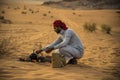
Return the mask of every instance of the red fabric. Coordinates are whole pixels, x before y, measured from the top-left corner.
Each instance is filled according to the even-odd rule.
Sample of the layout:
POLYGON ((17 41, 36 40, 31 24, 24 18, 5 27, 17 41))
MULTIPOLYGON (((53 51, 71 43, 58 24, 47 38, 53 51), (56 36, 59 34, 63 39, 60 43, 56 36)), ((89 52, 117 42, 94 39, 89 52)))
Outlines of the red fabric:
POLYGON ((55 22, 54 20, 53 26, 56 27, 60 26, 63 30, 67 30, 69 28, 65 26, 67 25, 66 24, 60 20, 56 20, 55 22))

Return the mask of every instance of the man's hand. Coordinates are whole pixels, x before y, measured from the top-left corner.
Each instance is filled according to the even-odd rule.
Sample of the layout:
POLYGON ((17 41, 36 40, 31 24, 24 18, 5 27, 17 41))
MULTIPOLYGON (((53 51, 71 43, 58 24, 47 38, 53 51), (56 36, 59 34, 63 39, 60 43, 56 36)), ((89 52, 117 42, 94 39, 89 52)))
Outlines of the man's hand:
POLYGON ((37 50, 36 53, 37 54, 41 53, 43 50, 39 49, 41 50, 37 50))
POLYGON ((49 53, 53 50, 54 50, 54 47, 50 47, 52 48, 46 48, 48 49, 44 52, 49 53))

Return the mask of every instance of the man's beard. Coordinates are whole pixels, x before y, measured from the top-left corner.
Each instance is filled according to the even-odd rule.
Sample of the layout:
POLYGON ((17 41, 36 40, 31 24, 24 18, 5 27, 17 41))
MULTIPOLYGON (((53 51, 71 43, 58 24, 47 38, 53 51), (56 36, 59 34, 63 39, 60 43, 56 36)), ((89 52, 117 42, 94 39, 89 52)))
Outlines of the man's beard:
POLYGON ((62 31, 60 30, 56 31, 54 31, 58 34, 62 31))

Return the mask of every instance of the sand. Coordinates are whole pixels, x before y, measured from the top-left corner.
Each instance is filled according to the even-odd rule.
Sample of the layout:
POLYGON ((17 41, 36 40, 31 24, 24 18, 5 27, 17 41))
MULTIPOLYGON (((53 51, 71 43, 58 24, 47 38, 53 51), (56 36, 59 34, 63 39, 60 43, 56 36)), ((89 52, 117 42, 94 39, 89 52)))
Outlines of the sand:
MULTIPOLYGON (((66 10, 62 9, 52 8, 46 6, 42 6, 37 4, 33 5, 34 4, 11 4, 4 4, 0 10, 0 15, 4 16, 4 17, 12 22, 12 24, 10 24, 0 23, 0 39, 10 37, 12 38, 12 45, 10 46, 15 46, 15 49, 11 49, 11 53, 6 55, 0 59, 0 80, 117 80, 119 79, 120 71, 119 72, 120 66, 119 67, 120 61, 120 48, 119 44, 120 38, 119 39, 120 33, 120 14, 116 12, 120 10, 66 10), (41 63, 21 62, 17 60, 21 56, 26 56, 32 53, 33 49, 38 49, 38 48, 41 43, 42 47, 43 47, 49 44, 55 40, 59 35, 56 34, 53 30, 52 24, 54 20, 59 19, 65 22, 69 28, 73 29, 78 35, 82 41, 85 48, 85 52, 83 58, 79 59, 77 65, 66 65, 65 67, 61 68, 52 68, 50 63, 41 63), (83 25, 87 22, 91 23, 95 23, 97 24, 97 28, 96 32, 90 33, 91 32, 87 32, 83 29, 83 25), (111 25, 112 29, 111 35, 103 33, 100 29, 100 25, 102 25, 103 24, 111 25), (3 11, 6 13, 1 13, 3 11)), ((43 55, 51 55, 52 53, 49 54, 43 53, 43 55)))

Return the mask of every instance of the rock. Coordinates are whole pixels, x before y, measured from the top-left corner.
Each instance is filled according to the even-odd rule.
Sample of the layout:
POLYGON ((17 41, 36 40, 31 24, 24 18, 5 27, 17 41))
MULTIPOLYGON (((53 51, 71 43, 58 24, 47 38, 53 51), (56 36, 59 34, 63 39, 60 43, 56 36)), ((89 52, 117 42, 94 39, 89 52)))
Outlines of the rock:
POLYGON ((64 67, 66 63, 65 58, 61 55, 57 53, 53 53, 52 56, 52 67, 55 68, 59 68, 64 67))

